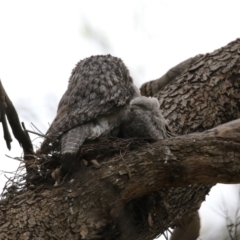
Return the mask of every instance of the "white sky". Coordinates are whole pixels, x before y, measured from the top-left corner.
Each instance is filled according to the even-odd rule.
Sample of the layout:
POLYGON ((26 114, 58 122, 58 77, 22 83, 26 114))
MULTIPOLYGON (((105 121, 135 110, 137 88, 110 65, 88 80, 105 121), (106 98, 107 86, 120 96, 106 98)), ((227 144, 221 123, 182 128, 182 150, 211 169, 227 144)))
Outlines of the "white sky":
MULTIPOLYGON (((145 82, 159 77, 176 64, 196 54, 210 52, 240 37, 240 16, 239 12, 240 6, 240 1, 228 0, 223 1, 219 0, 184 1, 174 0, 154 0, 150 1, 130 0, 113 1, 109 0, 91 0, 85 1, 67 0, 34 0, 0 0, 0 78, 8 94, 16 108, 22 122, 23 120, 29 129, 31 121, 45 133, 49 122, 54 118, 58 101, 66 89, 71 70, 80 59, 93 55, 110 53, 123 59, 138 86, 145 82)), ((233 187, 223 187, 215 189, 202 209, 203 230, 208 228, 213 218, 209 218, 209 214, 214 217, 214 222, 220 218, 218 227, 223 223, 222 218, 212 210, 216 203, 216 199, 221 199, 225 192, 231 192, 230 197, 234 194, 230 191, 233 187)), ((11 171, 17 168, 17 161, 6 158, 5 154, 13 156, 20 156, 21 150, 15 139, 12 145, 12 151, 8 152, 2 137, 2 130, 0 130, 0 170, 11 171)), ((202 239, 209 239, 212 232, 218 233, 217 227, 213 228, 211 224, 212 231, 202 235, 202 239)), ((5 181, 4 176, 0 174, 0 190, 3 186, 5 181)))

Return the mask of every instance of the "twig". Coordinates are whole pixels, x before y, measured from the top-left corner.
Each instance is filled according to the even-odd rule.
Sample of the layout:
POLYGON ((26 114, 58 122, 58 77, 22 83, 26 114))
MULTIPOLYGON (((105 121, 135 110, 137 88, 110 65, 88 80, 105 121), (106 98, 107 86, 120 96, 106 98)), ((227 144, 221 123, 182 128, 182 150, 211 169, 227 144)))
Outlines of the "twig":
MULTIPOLYGON (((49 139, 46 135, 35 132, 30 130, 27 130, 25 131, 39 136, 45 138, 49 139)), ((50 140, 51 140, 51 139, 50 138, 50 140)))
POLYGON ((41 134, 44 135, 35 125, 31 122, 32 126, 41 134))
MULTIPOLYGON (((4 173, 9 174, 16 174, 14 172, 10 172, 2 170, 0 170, 1 174, 4 174, 4 173)), ((4 176, 5 176, 6 175, 4 175, 4 176)))
POLYGON ((15 157, 15 158, 10 156, 6 154, 5 155, 5 156, 11 159, 16 160, 22 162, 24 162, 22 161, 24 160, 19 157, 15 157))
POLYGON ((15 182, 13 180, 9 178, 4 174, 4 175, 7 179, 9 181, 13 183, 15 182))

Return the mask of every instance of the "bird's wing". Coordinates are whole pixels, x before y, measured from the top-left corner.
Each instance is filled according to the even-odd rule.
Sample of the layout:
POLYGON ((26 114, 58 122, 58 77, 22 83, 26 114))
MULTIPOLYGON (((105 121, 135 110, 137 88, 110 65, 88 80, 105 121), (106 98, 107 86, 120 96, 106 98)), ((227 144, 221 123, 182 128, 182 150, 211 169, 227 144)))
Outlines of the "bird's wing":
POLYGON ((71 129, 93 120, 101 116, 114 114, 130 101, 136 93, 136 87, 134 85, 126 67, 121 65, 122 62, 111 62, 112 56, 107 64, 98 60, 96 64, 94 62, 86 66, 80 62, 73 71, 69 81, 69 86, 59 103, 57 115, 55 118, 46 134, 47 139, 42 143, 41 150, 49 143, 50 138, 53 142, 71 129), (122 71, 118 70, 125 67, 122 71), (122 66, 118 67, 117 63, 122 66), (116 64, 113 66, 110 64, 116 64))

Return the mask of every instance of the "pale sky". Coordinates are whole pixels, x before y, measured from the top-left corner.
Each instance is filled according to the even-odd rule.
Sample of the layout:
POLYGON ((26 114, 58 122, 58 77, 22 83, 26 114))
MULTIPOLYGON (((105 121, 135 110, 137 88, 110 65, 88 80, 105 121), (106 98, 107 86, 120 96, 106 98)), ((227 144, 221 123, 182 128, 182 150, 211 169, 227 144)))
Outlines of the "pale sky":
MULTIPOLYGON (((239 12, 240 6, 240 1, 228 0, 223 1, 217 0, 186 1, 172 0, 153 0, 149 1, 133 0, 112 1, 108 0, 91 0, 85 1, 67 0, 7 0, 0 0, 0 78, 7 92, 18 112, 21 119, 30 130, 30 123, 32 122, 45 133, 47 126, 54 118, 58 102, 65 90, 72 70, 79 60, 92 55, 109 53, 122 59, 128 67, 138 87, 145 82, 159 77, 176 64, 196 54, 210 52, 240 37, 240 16, 239 12)), ((203 226, 202 231, 211 227, 211 231, 202 235, 202 239, 209 239, 212 233, 218 233, 218 228, 210 226, 210 221, 218 219, 220 227, 222 223, 220 215, 215 213, 216 201, 225 197, 228 203, 229 190, 233 197, 232 187, 224 186, 215 188, 201 210, 203 226), (208 218, 209 214, 214 218, 208 218)), ((12 151, 9 152, 2 137, 2 128, 0 134, 0 170, 11 171, 16 170, 18 162, 5 157, 5 153, 14 157, 21 155, 21 150, 15 139, 12 145, 12 151)), ((0 172, 0 189, 4 186, 5 178, 0 172)))

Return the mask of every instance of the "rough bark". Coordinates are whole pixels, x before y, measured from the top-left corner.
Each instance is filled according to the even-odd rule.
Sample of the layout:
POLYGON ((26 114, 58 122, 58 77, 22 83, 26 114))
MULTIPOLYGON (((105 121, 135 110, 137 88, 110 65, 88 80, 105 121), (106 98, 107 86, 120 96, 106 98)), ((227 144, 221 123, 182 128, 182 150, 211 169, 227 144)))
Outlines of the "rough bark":
POLYGON ((152 80, 143 84, 140 89, 141 93, 141 95, 146 96, 153 96, 156 94, 167 85, 180 75, 187 69, 189 68, 189 66, 198 60, 204 55, 200 54, 188 59, 178 64, 169 70, 161 77, 155 80, 152 80))
MULTIPOLYGON (((67 179, 59 188, 54 188, 46 182, 35 186, 32 190, 23 189, 18 192, 12 192, 6 193, 6 198, 0 202, 0 239, 152 239, 164 231, 169 227, 178 223, 182 217, 190 215, 198 209, 212 185, 218 182, 231 183, 240 182, 239 171, 239 120, 216 129, 202 133, 176 137, 159 142, 148 144, 134 150, 127 150, 127 145, 123 153, 117 153, 101 163, 101 168, 95 169, 92 165, 80 172, 76 172, 72 177, 73 181, 67 179)), ((162 89, 158 95, 162 111, 174 133, 181 135, 193 132, 201 132, 237 118, 239 117, 239 94, 240 74, 239 70, 240 58, 240 41, 238 39, 225 47, 204 56, 199 60, 190 65, 185 71, 162 89)))
MULTIPOLYGON (((167 191, 172 193, 176 187, 183 186, 190 189, 192 184, 203 183, 239 183, 240 159, 239 149, 240 143, 240 119, 201 134, 193 134, 160 141, 127 153, 123 156, 118 154, 107 161, 102 163, 101 168, 97 169, 90 167, 82 173, 81 178, 76 173, 73 177, 74 181, 67 181, 59 188, 45 185, 29 191, 11 193, 1 204, 1 214, 0 239, 82 239, 78 236, 88 239, 96 239, 104 237, 108 239, 148 239, 154 237, 154 225, 163 229, 169 228, 169 223, 177 217, 176 212, 181 210, 178 205, 168 205, 165 201, 165 195, 167 191), (127 227, 123 235, 118 237, 114 231, 115 227, 122 228, 121 219, 135 225, 138 219, 130 215, 138 213, 134 208, 139 204, 130 201, 146 196, 154 192, 162 194, 159 201, 161 213, 157 212, 160 223, 157 222, 151 212, 151 206, 148 213, 140 217, 146 217, 144 230, 139 225, 136 229, 127 227), (162 216, 162 210, 167 212, 167 216, 162 216), (107 228, 112 229, 113 232, 109 235, 107 228), (149 223, 148 215, 153 219, 149 223), (169 215, 170 211, 174 215, 169 215)), ((153 200, 148 198, 143 201, 147 204, 153 200)), ((146 206, 143 206, 142 211, 145 211, 146 206)), ((188 198, 187 205, 191 202, 188 198)))
MULTIPOLYGON (((239 69, 240 59, 240 40, 237 39, 226 46, 204 56, 191 64, 181 75, 172 81, 156 95, 159 99, 160 105, 164 115, 173 131, 178 134, 187 134, 193 132, 201 132, 232 120, 239 118, 239 101, 240 73, 239 69)), ((201 203, 201 199, 210 189, 210 185, 197 185, 186 191, 183 190, 185 195, 195 198, 197 193, 198 202, 195 206, 201 203), (198 188, 202 186, 200 190, 198 188)), ((175 189, 173 195, 183 195, 180 189, 175 189)), ((188 219, 192 209, 186 209, 185 217, 188 219)))

